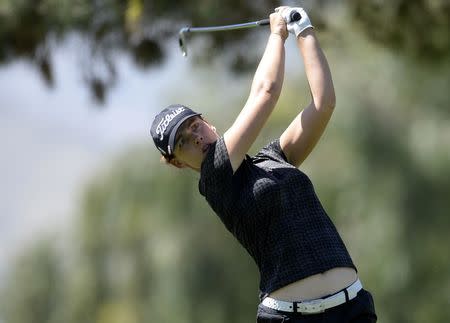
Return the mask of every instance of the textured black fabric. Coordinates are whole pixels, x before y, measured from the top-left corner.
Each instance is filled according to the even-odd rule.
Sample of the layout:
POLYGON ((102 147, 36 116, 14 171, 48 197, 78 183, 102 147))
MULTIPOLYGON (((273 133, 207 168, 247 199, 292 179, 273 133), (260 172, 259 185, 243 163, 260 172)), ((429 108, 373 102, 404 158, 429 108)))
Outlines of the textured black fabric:
POLYGON ((335 227, 327 215, 315 193, 312 183, 306 175, 288 162, 277 139, 265 147, 254 157, 247 156, 234 174, 231 165, 223 136, 210 148, 202 164, 199 190, 227 228, 241 243, 256 262, 260 272, 260 290, 263 294, 270 293, 286 285, 309 276, 323 272, 336 267, 355 267, 344 244, 335 227))

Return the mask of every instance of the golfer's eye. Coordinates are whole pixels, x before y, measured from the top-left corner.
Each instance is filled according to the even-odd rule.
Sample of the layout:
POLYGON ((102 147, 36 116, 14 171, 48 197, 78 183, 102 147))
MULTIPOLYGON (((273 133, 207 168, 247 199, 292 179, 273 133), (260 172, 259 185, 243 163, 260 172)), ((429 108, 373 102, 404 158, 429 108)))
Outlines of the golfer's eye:
POLYGON ((180 138, 178 141, 178 147, 181 148, 182 148, 183 144, 184 146, 184 142, 183 138, 180 138))
POLYGON ((193 131, 194 130, 197 130, 198 128, 198 122, 194 122, 191 127, 193 131))

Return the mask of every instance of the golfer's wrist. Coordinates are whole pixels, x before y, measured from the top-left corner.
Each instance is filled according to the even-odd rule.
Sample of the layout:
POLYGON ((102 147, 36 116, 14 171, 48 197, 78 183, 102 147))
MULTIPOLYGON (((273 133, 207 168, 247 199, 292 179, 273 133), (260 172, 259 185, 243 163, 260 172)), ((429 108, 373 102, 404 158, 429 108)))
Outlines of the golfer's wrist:
POLYGON ((304 30, 297 36, 297 40, 302 41, 308 38, 315 37, 315 33, 313 28, 308 28, 304 30))
POLYGON ((270 37, 279 38, 281 38, 282 41, 285 42, 287 38, 288 35, 284 35, 280 33, 276 32, 271 32, 271 33, 270 37))

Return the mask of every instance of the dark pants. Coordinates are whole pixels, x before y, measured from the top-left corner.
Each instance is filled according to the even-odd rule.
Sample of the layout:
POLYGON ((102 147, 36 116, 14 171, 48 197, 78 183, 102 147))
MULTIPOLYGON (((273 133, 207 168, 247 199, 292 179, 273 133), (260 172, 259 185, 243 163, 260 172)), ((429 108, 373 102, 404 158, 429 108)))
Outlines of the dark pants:
POLYGON ((257 323, 280 323, 284 322, 295 323, 359 323, 373 323, 377 321, 372 295, 367 290, 361 289, 355 298, 344 304, 329 309, 322 313, 305 315, 300 313, 292 313, 282 312, 268 308, 260 304, 258 307, 257 318, 257 323))

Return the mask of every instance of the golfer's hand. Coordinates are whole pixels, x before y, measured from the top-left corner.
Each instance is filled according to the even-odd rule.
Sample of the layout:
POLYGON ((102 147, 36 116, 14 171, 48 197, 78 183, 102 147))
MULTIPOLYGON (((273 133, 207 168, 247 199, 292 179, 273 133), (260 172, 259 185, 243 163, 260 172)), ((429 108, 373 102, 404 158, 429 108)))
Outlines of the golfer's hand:
POLYGON ((285 20, 281 14, 277 12, 275 12, 270 15, 270 23, 271 33, 279 35, 284 40, 286 40, 289 34, 285 20))
POLYGON ((275 12, 279 12, 285 20, 287 24, 287 28, 288 32, 293 34, 297 37, 305 30, 309 28, 314 28, 312 25, 310 20, 307 14, 303 8, 297 7, 294 8, 286 6, 282 6, 275 9, 275 12), (300 13, 301 17, 300 21, 290 21, 292 12, 296 12, 300 13))

